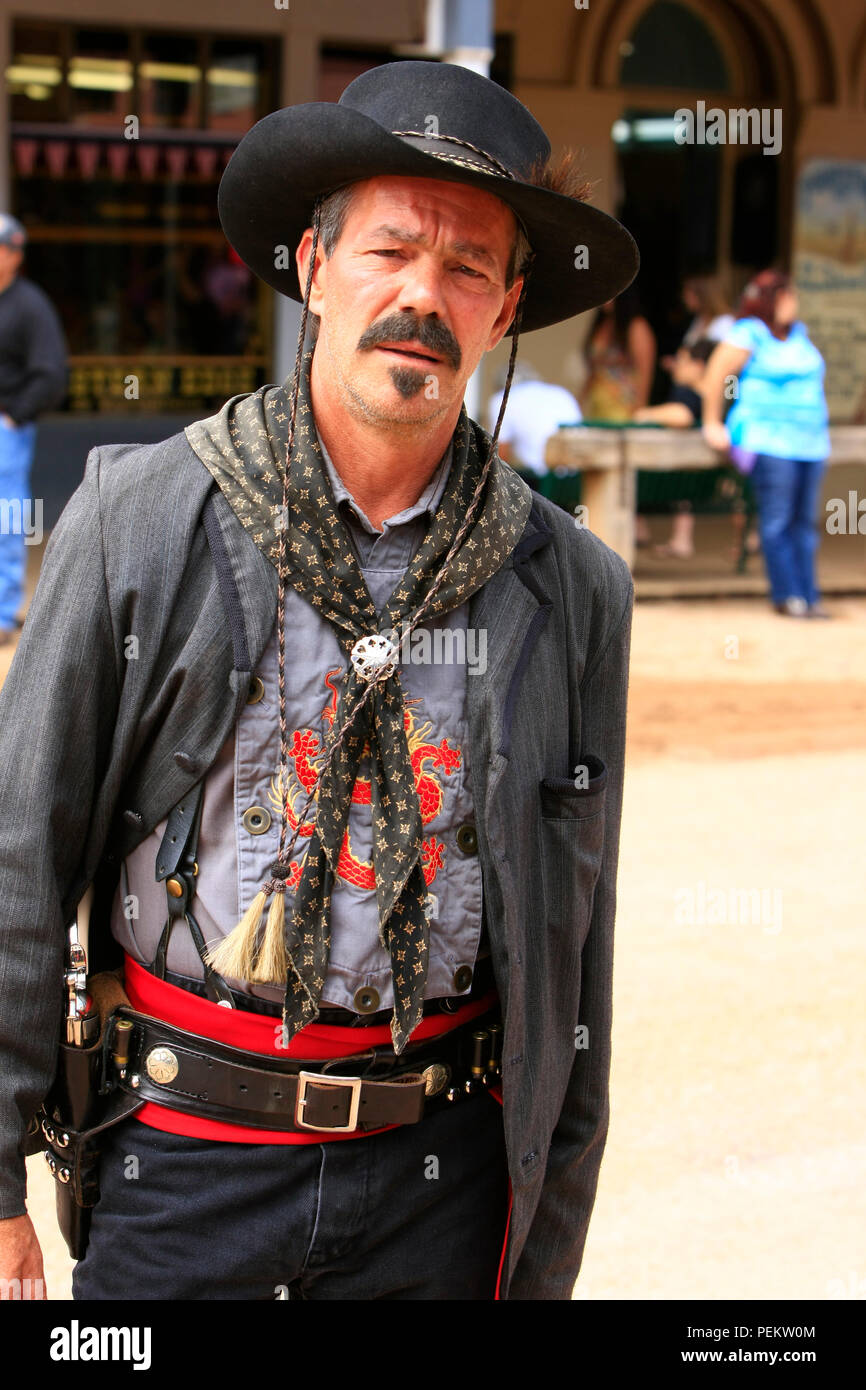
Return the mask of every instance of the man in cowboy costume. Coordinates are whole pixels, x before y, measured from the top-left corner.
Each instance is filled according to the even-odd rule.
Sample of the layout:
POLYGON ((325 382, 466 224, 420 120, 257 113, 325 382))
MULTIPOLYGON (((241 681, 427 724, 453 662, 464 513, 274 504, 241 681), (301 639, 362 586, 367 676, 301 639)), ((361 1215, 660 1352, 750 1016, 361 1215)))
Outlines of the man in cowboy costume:
MULTIPOLYGON (((3 1084, 0 1275, 37 1278, 42 1264, 24 1203, 24 1138, 54 1078, 65 930, 91 881, 90 968, 120 968, 125 1001, 103 1019, 102 1077, 116 1123, 101 1131, 98 1199, 73 1284, 76 1298, 570 1298, 581 1260, 607 1130, 613 934, 632 591, 627 565, 586 529, 528 490, 461 404, 468 376, 505 334, 540 328, 601 303, 625 288, 638 269, 635 243, 614 220, 586 205, 568 160, 554 169, 546 136, 527 110, 504 89, 458 66, 411 62, 382 66, 356 79, 336 104, 306 104, 270 114, 242 139, 222 179, 218 206, 228 240, 262 280, 304 304, 293 378, 242 396, 160 445, 96 447, 53 536, 0 706, 4 854, 0 863, 3 1084)), ((42 1119, 52 1171, 73 1184, 54 1128, 42 1119)))

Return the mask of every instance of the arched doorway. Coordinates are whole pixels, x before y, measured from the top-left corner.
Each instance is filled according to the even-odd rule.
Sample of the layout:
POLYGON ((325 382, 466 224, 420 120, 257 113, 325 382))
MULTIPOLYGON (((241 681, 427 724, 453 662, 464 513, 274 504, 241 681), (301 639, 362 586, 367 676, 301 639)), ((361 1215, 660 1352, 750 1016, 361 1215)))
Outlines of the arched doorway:
MULTIPOLYGON (((641 247, 642 267, 637 286, 646 313, 656 333, 660 357, 675 350, 689 319, 678 298, 682 279, 689 274, 715 274, 732 301, 753 270, 788 258, 787 230, 779 213, 792 172, 790 147, 782 139, 783 110, 792 91, 791 74, 764 45, 756 29, 746 35, 746 23, 733 5, 712 6, 677 0, 656 0, 640 9, 632 4, 621 10, 601 65, 622 95, 622 109, 610 132, 616 148, 619 195, 618 213, 641 247)), ((658 370, 653 399, 664 398, 668 379, 658 370)))

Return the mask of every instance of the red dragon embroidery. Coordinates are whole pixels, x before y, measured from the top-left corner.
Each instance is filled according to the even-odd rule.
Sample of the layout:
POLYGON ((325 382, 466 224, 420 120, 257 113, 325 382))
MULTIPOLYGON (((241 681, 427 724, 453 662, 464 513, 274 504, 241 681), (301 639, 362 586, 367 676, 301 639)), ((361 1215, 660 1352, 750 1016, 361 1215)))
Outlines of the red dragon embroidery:
MULTIPOLYGON (((421 701, 408 701, 404 720, 416 788, 419 794, 422 822, 425 826, 441 813, 444 797, 443 786, 434 773, 449 776, 461 767, 461 751, 443 738, 439 744, 426 741, 432 729, 432 720, 419 726, 411 706, 421 701)), ((299 815, 316 780, 321 762, 322 746, 319 734, 308 728, 293 730, 289 747, 289 785, 286 798, 286 817, 293 832, 297 827, 299 815)), ((365 890, 375 890, 375 875, 372 862, 361 859, 354 854, 347 828, 338 861, 337 876, 365 890)), ((421 863, 426 885, 430 885, 444 865, 445 844, 432 835, 422 841, 421 863)), ((331 694, 320 715, 330 727, 335 719, 338 694, 333 678, 343 673, 340 667, 327 671, 324 681, 331 694)), ((352 804, 371 805, 371 789, 369 777, 358 776, 352 795, 352 804)), ((268 794, 269 800, 277 815, 282 811, 279 772, 271 780, 268 794)), ((294 860, 287 887, 296 889, 300 878, 301 863, 294 860)), ((300 831, 301 838, 310 838, 314 828, 314 821, 305 821, 300 831)))

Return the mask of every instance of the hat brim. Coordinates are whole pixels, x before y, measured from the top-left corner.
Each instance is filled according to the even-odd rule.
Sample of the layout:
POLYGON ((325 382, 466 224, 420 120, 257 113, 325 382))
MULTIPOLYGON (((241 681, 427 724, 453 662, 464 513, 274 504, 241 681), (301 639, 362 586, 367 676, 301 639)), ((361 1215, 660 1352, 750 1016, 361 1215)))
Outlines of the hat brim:
POLYGON ((346 184, 383 175, 432 178, 474 186, 501 199, 521 218, 535 254, 526 295, 521 332, 553 325, 612 299, 631 283, 640 265, 636 241, 617 220, 585 203, 556 193, 429 154, 402 140, 362 113, 335 103, 308 103, 277 110, 259 121, 242 139, 225 168, 218 191, 218 212, 227 240, 250 269, 269 286, 300 303, 304 299, 295 264, 295 251, 306 228, 311 225, 314 200, 346 184))

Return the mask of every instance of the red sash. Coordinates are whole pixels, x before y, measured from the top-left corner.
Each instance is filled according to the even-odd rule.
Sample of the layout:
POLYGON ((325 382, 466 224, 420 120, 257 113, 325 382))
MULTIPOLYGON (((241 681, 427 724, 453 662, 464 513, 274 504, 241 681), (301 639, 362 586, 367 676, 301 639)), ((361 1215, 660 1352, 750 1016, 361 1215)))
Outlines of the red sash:
MULTIPOLYGON (((132 1006, 138 1011, 212 1040, 265 1056, 317 1061, 350 1056, 392 1041, 389 1024, 353 1028, 312 1023, 305 1026, 286 1047, 281 1045, 283 1030, 280 1018, 225 1007, 156 978, 127 954, 125 965, 125 986, 132 1006)), ((396 1127, 390 1124, 382 1129, 344 1133, 272 1131, 185 1114, 163 1105, 147 1102, 134 1118, 161 1131, 198 1138, 241 1143, 299 1144, 329 1142, 366 1137, 396 1127)), ((434 1014, 424 1017, 412 1036, 412 1042, 425 1041, 447 1033, 489 1009, 497 997, 494 989, 479 998, 471 1000, 454 1014, 434 1014)))
MULTIPOLYGON (((282 1057, 303 1057, 310 1061, 349 1056, 392 1040, 389 1025, 349 1028, 310 1023, 293 1038, 288 1047, 278 1046, 282 1036, 282 1022, 277 1018, 219 1006, 188 991, 157 979, 127 954, 125 964, 125 986, 132 1006, 138 1011, 207 1038, 262 1055, 282 1057)), ((390 1125, 376 1130, 329 1134, 323 1132, 295 1133, 262 1130, 188 1115, 154 1103, 146 1103, 135 1117, 143 1123, 165 1132, 203 1139, 242 1143, 296 1144, 329 1142, 365 1137, 397 1127, 390 1125)), ((424 1017, 412 1036, 413 1042, 427 1040, 444 1034, 488 1010, 497 996, 493 989, 479 999, 471 1001, 453 1015, 441 1014, 424 1017)), ((498 1301, 512 1208, 512 1188, 509 1180, 508 1211, 494 1297, 498 1301)), ((490 1087, 490 1093, 502 1105, 501 1087, 490 1087)))

